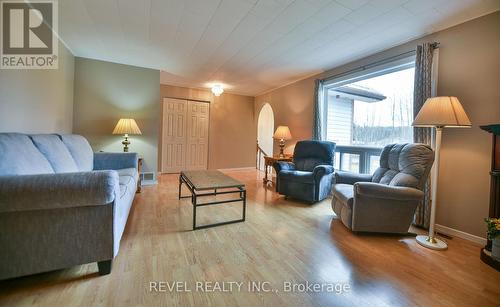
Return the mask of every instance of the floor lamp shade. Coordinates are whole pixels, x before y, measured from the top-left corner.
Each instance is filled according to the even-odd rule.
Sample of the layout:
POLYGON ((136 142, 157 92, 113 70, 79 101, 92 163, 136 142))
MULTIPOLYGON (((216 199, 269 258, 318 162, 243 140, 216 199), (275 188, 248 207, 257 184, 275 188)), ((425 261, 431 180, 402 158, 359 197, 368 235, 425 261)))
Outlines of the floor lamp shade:
POLYGON ((128 145, 130 145, 130 141, 128 139, 128 134, 137 135, 143 134, 142 133, 134 119, 126 118, 119 120, 113 131, 113 134, 120 134, 124 135, 125 140, 121 142, 124 146, 124 152, 128 152, 128 145))
POLYGON ((456 97, 434 97, 426 100, 423 106, 413 122, 413 126, 418 127, 471 127, 471 122, 468 117, 459 101, 456 97))
POLYGON ((434 230, 437 198, 437 193, 439 173, 441 139, 442 137, 442 131, 444 127, 471 127, 471 122, 468 117, 459 101, 456 97, 434 97, 427 99, 413 122, 413 126, 418 127, 433 127, 436 129, 435 140, 435 162, 432 174, 431 184, 432 194, 431 212, 430 216, 429 235, 420 235, 416 237, 417 242, 421 245, 428 248, 438 250, 443 250, 447 248, 447 243, 436 238, 434 230))

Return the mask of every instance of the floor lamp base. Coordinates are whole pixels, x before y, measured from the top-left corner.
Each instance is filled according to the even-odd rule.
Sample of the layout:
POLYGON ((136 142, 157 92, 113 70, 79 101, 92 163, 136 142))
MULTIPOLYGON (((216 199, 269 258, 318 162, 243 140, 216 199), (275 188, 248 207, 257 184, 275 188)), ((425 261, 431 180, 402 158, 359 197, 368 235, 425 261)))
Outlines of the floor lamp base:
POLYGON ((433 238, 433 241, 431 241, 429 236, 425 235, 420 235, 416 237, 416 239, 417 243, 427 248, 435 250, 443 250, 447 249, 447 243, 437 238, 433 238))

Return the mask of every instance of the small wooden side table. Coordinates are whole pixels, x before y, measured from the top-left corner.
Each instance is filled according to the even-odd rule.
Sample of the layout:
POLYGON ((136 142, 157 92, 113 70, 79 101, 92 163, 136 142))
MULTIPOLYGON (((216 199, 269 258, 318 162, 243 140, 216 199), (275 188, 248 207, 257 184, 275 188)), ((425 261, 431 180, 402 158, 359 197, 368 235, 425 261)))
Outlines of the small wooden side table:
POLYGON ((265 176, 263 180, 263 183, 266 184, 271 183, 272 185, 272 179, 268 179, 268 167, 271 167, 271 171, 274 163, 279 161, 288 162, 292 162, 293 160, 293 156, 286 156, 282 158, 275 156, 274 157, 270 156, 265 156, 264 159, 264 164, 265 176))
POLYGON ((137 188, 136 193, 141 193, 142 185, 142 179, 141 175, 143 162, 143 158, 141 157, 139 157, 138 160, 138 175, 137 188))

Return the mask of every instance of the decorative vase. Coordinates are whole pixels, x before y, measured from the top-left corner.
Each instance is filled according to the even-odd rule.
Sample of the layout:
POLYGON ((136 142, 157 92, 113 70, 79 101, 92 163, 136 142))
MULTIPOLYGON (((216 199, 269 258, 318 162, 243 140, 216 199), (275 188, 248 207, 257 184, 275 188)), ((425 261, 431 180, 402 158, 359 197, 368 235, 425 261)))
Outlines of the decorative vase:
POLYGON ((500 261, 500 236, 496 236, 492 241, 492 247, 491 252, 492 258, 493 258, 500 261))

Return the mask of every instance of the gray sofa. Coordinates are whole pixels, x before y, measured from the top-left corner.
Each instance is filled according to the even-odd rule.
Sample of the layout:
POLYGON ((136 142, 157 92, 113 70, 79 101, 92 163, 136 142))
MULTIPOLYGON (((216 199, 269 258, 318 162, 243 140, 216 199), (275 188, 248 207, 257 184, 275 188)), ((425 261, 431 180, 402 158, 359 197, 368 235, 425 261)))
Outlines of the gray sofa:
POLYGON ((337 216, 341 219, 344 225, 353 231, 360 232, 407 233, 417 207, 424 195, 422 188, 429 175, 434 159, 434 152, 429 146, 422 144, 390 144, 383 149, 380 159, 380 166, 373 175, 344 172, 339 171, 335 173, 335 183, 333 187, 333 194, 332 207, 337 216))
POLYGON ((0 279, 4 279, 54 270, 97 261, 100 275, 107 274, 111 271, 112 260, 118 253, 120 242, 137 188, 138 175, 137 170, 138 158, 136 153, 94 153, 86 139, 78 135, 62 135, 50 134, 30 135, 15 133, 0 133, 0 279))

